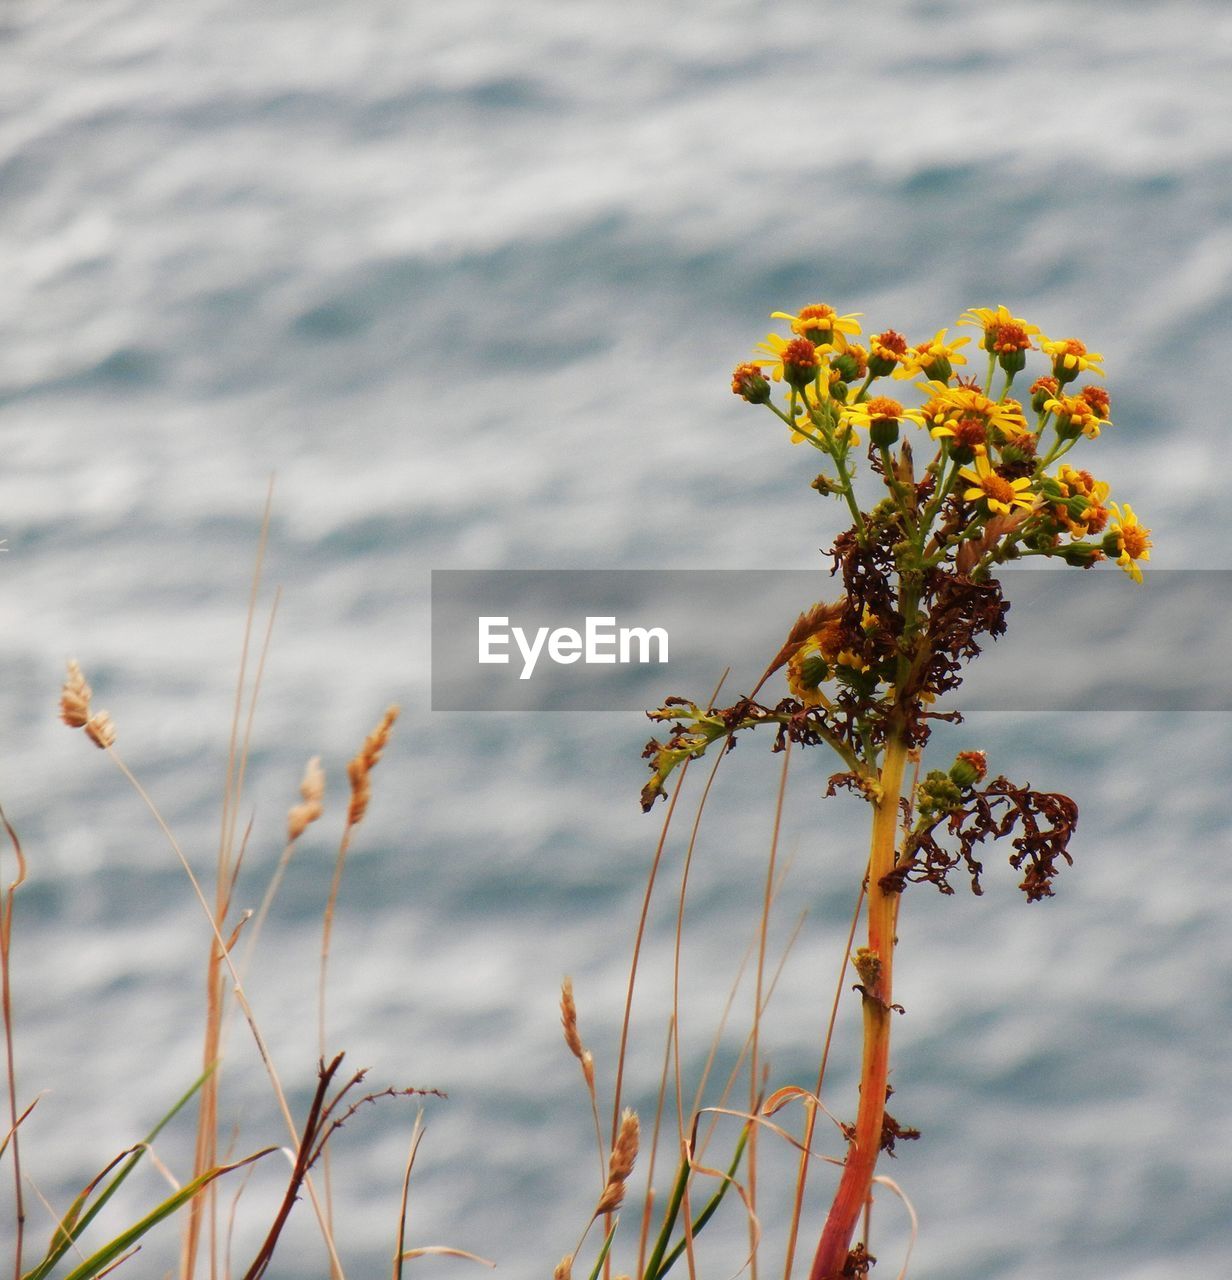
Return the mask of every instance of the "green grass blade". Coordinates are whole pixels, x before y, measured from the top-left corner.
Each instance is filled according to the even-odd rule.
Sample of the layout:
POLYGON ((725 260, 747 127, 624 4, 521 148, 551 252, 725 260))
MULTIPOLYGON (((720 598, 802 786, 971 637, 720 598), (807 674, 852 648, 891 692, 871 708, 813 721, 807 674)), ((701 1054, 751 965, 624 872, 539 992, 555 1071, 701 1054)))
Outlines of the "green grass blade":
POLYGON ((104 1169, 81 1193, 57 1226, 43 1260, 33 1269, 25 1274, 22 1280, 44 1280, 132 1171, 162 1130, 194 1096, 213 1072, 213 1065, 197 1078, 187 1091, 179 1098, 131 1153, 126 1161, 90 1207, 83 1213, 83 1206, 98 1183, 123 1156, 119 1157, 104 1169))
MULTIPOLYGON (((694 1236, 698 1235, 717 1210, 731 1184, 733 1178, 743 1156, 748 1137, 747 1126, 742 1132, 726 1176, 704 1210, 693 1223, 692 1232, 694 1236)), ((686 1241, 682 1239, 663 1260, 662 1264, 654 1274, 652 1280, 656 1280, 665 1275, 685 1250, 686 1241)))
MULTIPOLYGON (((666 1216, 643 1275, 643 1280, 657 1280, 666 1275, 684 1251, 685 1240, 681 1240, 669 1254, 667 1248, 684 1196, 685 1184, 689 1177, 689 1165, 681 1165, 666 1216)), ((748 1125, 745 1125, 727 1171, 727 1175, 693 1224, 693 1235, 697 1235, 712 1218, 727 1192, 744 1156, 744 1149, 749 1139, 748 1125)))
POLYGON ((609 1231, 590 1275, 589 1280, 597 1280, 612 1245, 618 1224, 618 1220, 613 1223, 609 1231))
POLYGON ((143 1218, 102 1247, 66 1276, 63 1280, 90 1280, 127 1250, 157 1224, 174 1213, 194 1197, 207 1185, 222 1175, 252 1163, 278 1149, 271 1146, 234 1163, 217 1167, 200 1175, 164 1201, 143 1218))

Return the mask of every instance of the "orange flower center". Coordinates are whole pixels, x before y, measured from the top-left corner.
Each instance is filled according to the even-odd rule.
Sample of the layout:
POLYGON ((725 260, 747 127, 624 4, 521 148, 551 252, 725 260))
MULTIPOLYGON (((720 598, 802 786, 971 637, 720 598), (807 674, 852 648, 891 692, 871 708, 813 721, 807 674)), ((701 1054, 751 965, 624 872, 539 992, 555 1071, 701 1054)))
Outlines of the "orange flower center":
POLYGON ((1082 518, 1088 532, 1092 534, 1101 532, 1106 526, 1109 516, 1108 509, 1095 503, 1087 508, 1082 518))
POLYGON ((1082 356, 1087 353, 1087 349, 1084 343, 1075 338, 1070 338, 1065 341, 1064 346, 1064 353, 1075 356, 1082 356))
POLYGON ((751 381, 755 379, 761 382, 764 377, 759 366, 751 363, 745 363, 737 366, 733 372, 731 385, 733 393, 741 396, 745 395, 751 381))
POLYGON ((1121 528, 1120 533, 1120 542, 1123 550, 1134 560, 1140 559, 1150 547, 1149 530, 1136 525, 1131 525, 1121 528))
POLYGON ((991 349, 998 353, 1018 351, 1023 351, 1030 348, 1030 338, 1022 326, 1012 322, 993 327, 988 333, 991 340, 991 349))
POLYGON ((898 420, 904 412, 903 406, 898 402, 888 397, 876 397, 868 401, 867 407, 870 418, 876 420, 898 420))
POLYGON ((872 339, 875 349, 879 349, 888 355, 900 357, 906 352, 908 344, 904 336, 893 330, 888 330, 872 339))
POLYGON ((987 439, 987 427, 985 422, 982 418, 971 415, 965 415, 954 424, 953 428, 955 441, 958 445, 970 448, 985 444, 987 439))
POLYGON ((1110 395, 1103 387, 1092 385, 1084 388, 1081 393, 1082 398, 1100 419, 1106 419, 1110 410, 1110 395))
POLYGON ((816 351, 812 343, 804 338, 796 338, 786 345, 781 354, 783 364, 805 369, 816 369, 820 362, 816 351))
POLYGON ((812 329, 831 330, 833 326, 834 309, 825 304, 815 304, 804 307, 798 314, 797 323, 800 331, 807 331, 812 329))
POLYGON ((981 479, 981 487, 988 499, 1007 505, 1011 503, 1015 495, 1015 491, 1011 483, 1000 476, 995 474, 989 474, 981 479))

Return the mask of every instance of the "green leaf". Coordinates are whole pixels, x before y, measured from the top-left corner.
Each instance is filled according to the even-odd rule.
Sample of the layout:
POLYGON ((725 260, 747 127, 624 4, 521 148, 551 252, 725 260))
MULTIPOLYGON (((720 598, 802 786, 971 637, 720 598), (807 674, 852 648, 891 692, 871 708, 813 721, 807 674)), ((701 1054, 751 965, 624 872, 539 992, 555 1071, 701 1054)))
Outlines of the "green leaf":
POLYGON ((174 1213, 218 1177, 252 1163, 278 1149, 271 1146, 234 1163, 217 1167, 200 1175, 164 1201, 143 1218, 102 1247, 66 1276, 63 1280, 90 1280, 127 1250, 157 1224, 174 1213))
POLYGON ((156 1124, 141 1143, 116 1157, 92 1180, 74 1201, 54 1231, 45 1256, 35 1268, 25 1274, 22 1280, 44 1280, 128 1176, 165 1126, 193 1097, 215 1069, 213 1065, 201 1074, 156 1124), (127 1160, 86 1212, 83 1208, 97 1184, 126 1156, 127 1160))

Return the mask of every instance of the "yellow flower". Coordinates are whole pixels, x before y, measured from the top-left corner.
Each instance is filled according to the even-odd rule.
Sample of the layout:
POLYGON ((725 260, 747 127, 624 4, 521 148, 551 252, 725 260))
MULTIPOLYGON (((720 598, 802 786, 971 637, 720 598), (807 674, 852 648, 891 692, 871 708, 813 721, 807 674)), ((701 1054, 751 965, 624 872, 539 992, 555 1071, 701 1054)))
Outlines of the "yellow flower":
POLYGON ((888 397, 879 396, 866 401, 844 406, 841 411, 841 420, 853 429, 870 429, 875 421, 900 421, 905 418, 919 425, 924 425, 924 416, 920 409, 907 410, 901 403, 888 397))
POLYGON ((1004 305, 999 305, 995 311, 985 308, 971 308, 961 316, 959 324, 980 325, 985 330, 980 344, 985 350, 999 354, 1006 352, 1031 349, 1030 336, 1041 334, 1038 327, 1012 315, 1004 305))
POLYGON ((1080 340, 1073 338, 1055 341, 1041 338, 1041 349, 1053 357, 1053 374, 1063 382, 1070 381, 1080 373, 1092 370, 1101 376, 1105 376, 1102 364, 1104 358, 1101 353, 1090 352, 1080 340))
POLYGON ((1083 396, 1062 396, 1045 401, 1044 409, 1057 415, 1057 432, 1064 438, 1076 438, 1080 431, 1091 439, 1098 438, 1102 425, 1111 425, 1107 419, 1101 418, 1089 399, 1083 396))
POLYGON ((975 458, 975 469, 968 467, 962 468, 957 474, 971 482, 971 486, 965 490, 963 496, 966 501, 984 500, 990 513, 1010 515, 1014 507, 1029 509, 1034 505, 1035 497, 1030 491, 1030 480, 1024 476, 1010 481, 995 472, 984 453, 975 458))
POLYGON ((825 623, 820 630, 809 637, 789 660, 786 675, 789 690, 806 708, 821 705, 827 701, 818 686, 831 678, 833 668, 839 658, 843 635, 841 621, 834 617, 825 623))
POLYGON ((1112 502, 1110 506, 1113 518, 1113 528, 1105 535, 1104 548, 1109 555, 1116 554, 1118 565, 1138 583, 1143 582, 1143 574, 1137 562, 1150 560, 1150 550, 1153 544, 1149 536, 1151 530, 1140 525, 1132 508, 1127 502, 1123 508, 1112 502))
POLYGON ((970 337, 963 336, 949 343, 944 342, 948 330, 943 328, 933 338, 908 349, 901 358, 900 367, 895 370, 893 376, 897 378, 906 378, 922 373, 927 377, 944 382, 950 375, 954 364, 967 364, 966 357, 956 352, 958 348, 969 343, 970 337))
POLYGON ((807 338, 817 346, 828 346, 841 353, 847 350, 846 335, 860 335, 861 329, 858 319, 861 312, 839 317, 833 308, 822 302, 804 307, 796 314, 773 312, 771 318, 789 319, 793 333, 807 338))
POLYGON ((1086 506, 1080 515, 1075 515, 1066 502, 1054 504, 1053 511, 1057 518, 1075 538, 1082 538, 1101 532, 1107 522, 1108 512, 1104 504, 1111 489, 1107 482, 1097 480, 1088 472, 1063 463, 1058 469, 1056 480, 1065 497, 1086 499, 1086 506))
POLYGON ((771 376, 774 381, 781 381, 783 377, 783 353, 789 345, 789 341, 774 333, 770 333, 762 343, 757 344, 755 351, 763 354, 761 358, 751 362, 761 367, 771 369, 771 376))
POLYGON ((931 395, 923 410, 925 421, 933 438, 952 437, 959 433, 959 423, 973 419, 981 419, 987 427, 996 428, 1006 436, 1012 438, 1029 433, 1021 405, 1011 398, 1003 402, 994 401, 974 387, 964 386, 950 387, 943 382, 931 381, 921 387, 931 395))

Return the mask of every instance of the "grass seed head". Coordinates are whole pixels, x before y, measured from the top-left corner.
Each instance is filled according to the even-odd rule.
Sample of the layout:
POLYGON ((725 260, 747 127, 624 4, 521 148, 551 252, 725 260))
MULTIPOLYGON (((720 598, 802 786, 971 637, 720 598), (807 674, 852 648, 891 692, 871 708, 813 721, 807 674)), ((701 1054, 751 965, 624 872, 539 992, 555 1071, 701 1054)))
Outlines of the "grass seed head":
POLYGON ((63 722, 71 728, 84 728, 90 718, 90 703, 92 696, 92 690, 86 681, 76 660, 70 660, 67 665, 67 673, 62 688, 60 703, 60 714, 63 722))
POLYGON ((325 780, 319 757, 312 757, 307 764, 300 786, 302 801, 291 808, 288 813, 288 841, 293 842, 299 838, 310 824, 319 819, 323 811, 323 799, 325 780))
POLYGON ((101 749, 108 749, 114 744, 116 737, 115 727, 107 711, 103 710, 92 715, 84 726, 87 736, 101 749))
POLYGON ((386 711, 380 722, 366 740, 360 751, 348 764, 347 770, 351 788, 351 799, 348 814, 348 825, 353 826, 362 821, 371 797, 369 775, 387 746, 392 727, 401 709, 396 705, 391 705, 386 711))

